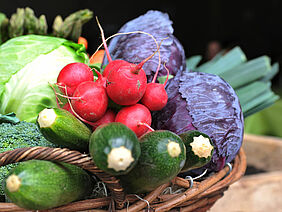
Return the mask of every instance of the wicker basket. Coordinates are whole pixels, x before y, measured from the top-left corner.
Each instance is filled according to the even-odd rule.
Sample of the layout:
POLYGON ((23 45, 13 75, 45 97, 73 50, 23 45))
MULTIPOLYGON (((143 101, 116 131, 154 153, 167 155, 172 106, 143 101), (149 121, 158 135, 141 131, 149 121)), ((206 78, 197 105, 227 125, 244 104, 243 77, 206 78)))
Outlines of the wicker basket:
MULTIPOLYGON (((87 210, 96 211, 114 211, 116 210, 125 212, 148 211, 189 211, 198 212, 207 211, 216 201, 223 196, 223 192, 228 189, 229 185, 238 180, 245 173, 246 165, 246 157, 242 148, 231 166, 226 166, 225 168, 201 181, 196 180, 192 181, 178 177, 174 178, 172 181, 160 186, 149 194, 145 195, 125 195, 122 187, 116 178, 102 171, 96 167, 89 155, 83 154, 77 151, 71 151, 67 149, 42 147, 33 147, 31 148, 23 148, 5 152, 0 154, 0 166, 22 161, 25 161, 34 159, 54 161, 64 162, 78 166, 93 173, 106 184, 111 193, 108 197, 84 200, 71 203, 48 211, 83 211, 87 210), (181 192, 175 193, 167 193, 163 191, 172 186, 180 188, 181 192)), ((0 211, 27 211, 11 203, 0 203, 0 211)))

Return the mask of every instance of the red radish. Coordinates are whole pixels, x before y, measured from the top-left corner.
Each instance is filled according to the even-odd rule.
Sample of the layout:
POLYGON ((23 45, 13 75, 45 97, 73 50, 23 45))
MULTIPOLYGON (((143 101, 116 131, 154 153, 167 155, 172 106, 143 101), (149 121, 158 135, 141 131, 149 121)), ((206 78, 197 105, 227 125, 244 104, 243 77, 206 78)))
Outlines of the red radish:
POLYGON ((129 63, 122 65, 119 69, 110 71, 108 76, 107 79, 107 86, 106 88, 108 96, 116 103, 122 105, 131 105, 135 104, 141 99, 145 92, 147 84, 147 78, 145 73, 143 69, 135 70, 136 65, 129 63))
POLYGON ((108 109, 102 117, 103 118, 101 118, 97 121, 92 123, 91 125, 93 126, 93 131, 99 126, 103 124, 105 124, 110 123, 115 121, 115 116, 116 116, 115 112, 114 112, 110 109, 108 109))
POLYGON ((123 60, 113 60, 112 62, 107 65, 103 72, 103 76, 107 78, 109 74, 112 70, 116 70, 120 68, 119 67, 128 63, 129 62, 127 62, 123 60))
POLYGON ((124 124, 132 130, 134 131, 137 136, 138 137, 142 135, 148 131, 148 127, 143 125, 145 125, 146 124, 150 126, 152 121, 151 113, 147 107, 141 104, 136 104, 134 105, 125 107, 120 110, 117 114, 115 120, 115 122, 119 122, 124 124))
POLYGON ((165 107, 165 106, 167 103, 168 97, 163 84, 155 83, 149 83, 147 86, 145 93, 141 100, 141 103, 148 107, 150 111, 156 111, 160 110, 165 107))
POLYGON ((169 71, 166 67, 164 64, 164 66, 167 71, 167 76, 166 80, 164 84, 156 83, 155 83, 157 75, 158 75, 159 67, 157 70, 151 83, 148 83, 147 86, 145 93, 142 98, 141 101, 141 103, 148 107, 150 111, 156 111, 160 110, 166 106, 168 98, 167 93, 165 89, 165 86, 168 80, 169 75, 169 71))
POLYGON ((88 121, 89 122, 93 122, 98 120, 103 116, 107 109, 108 103, 108 99, 105 88, 101 85, 98 83, 91 81, 86 81, 88 82, 83 82, 77 86, 76 90, 75 90, 73 95, 73 99, 71 100, 71 104, 75 112, 82 118, 88 121))
POLYGON ((98 25, 101 32, 102 39, 105 50, 109 63, 106 70, 103 75, 107 78, 107 86, 106 88, 108 96, 116 103, 122 105, 133 105, 137 103, 141 99, 145 92, 147 84, 147 78, 145 72, 142 68, 145 62, 146 62, 155 55, 155 53, 159 51, 159 47, 156 41, 157 51, 147 58, 136 65, 122 60, 117 60, 113 61, 109 53, 102 28, 97 18, 98 25))
POLYGON ((67 92, 68 96, 72 96, 74 92, 74 91, 79 84, 86 81, 93 81, 94 79, 93 72, 92 72, 90 67, 83 63, 77 63, 79 62, 75 63, 71 63, 65 66, 60 72, 57 79, 57 84, 60 90, 63 94, 66 94, 65 87, 67 88, 67 92))

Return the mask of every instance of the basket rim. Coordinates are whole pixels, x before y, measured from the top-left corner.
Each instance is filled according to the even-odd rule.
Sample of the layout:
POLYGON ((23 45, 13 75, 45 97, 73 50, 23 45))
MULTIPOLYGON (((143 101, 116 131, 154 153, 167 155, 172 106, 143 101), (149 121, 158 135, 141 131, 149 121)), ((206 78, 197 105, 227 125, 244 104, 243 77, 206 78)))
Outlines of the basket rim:
MULTIPOLYGON (((180 177, 176 177, 169 182, 160 186, 140 199, 131 195, 126 195, 118 179, 100 170, 94 163, 89 155, 81 153, 77 151, 64 148, 36 147, 30 147, 26 148, 21 148, 6 152, 0 153, 0 166, 35 159, 69 163, 80 167, 94 174, 105 183, 111 192, 111 197, 105 197, 101 198, 84 200, 75 202, 56 208, 56 211, 74 211, 91 209, 103 206, 111 205, 112 209, 119 208, 121 212, 132 212, 139 211, 147 207, 149 203, 152 208, 156 211, 167 211, 175 207, 180 207, 185 208, 185 211, 193 211, 196 206, 203 207, 208 205, 212 206, 215 201, 222 196, 224 191, 227 190, 230 185, 241 178, 244 174, 247 166, 246 160, 246 156, 242 147, 239 151, 234 160, 232 170, 227 166, 218 172, 210 176, 206 179, 200 182, 196 181, 190 189, 190 182, 180 177), (185 189, 184 193, 170 195, 169 197, 162 196, 162 193, 167 187, 172 185, 176 185, 185 189), (133 202, 133 204, 124 208, 125 202, 133 202), (167 198, 166 200, 156 201, 163 198, 167 198), (116 204, 112 203, 114 199, 116 204)), ((12 203, 0 203, 0 211, 24 211, 23 209, 12 203)))

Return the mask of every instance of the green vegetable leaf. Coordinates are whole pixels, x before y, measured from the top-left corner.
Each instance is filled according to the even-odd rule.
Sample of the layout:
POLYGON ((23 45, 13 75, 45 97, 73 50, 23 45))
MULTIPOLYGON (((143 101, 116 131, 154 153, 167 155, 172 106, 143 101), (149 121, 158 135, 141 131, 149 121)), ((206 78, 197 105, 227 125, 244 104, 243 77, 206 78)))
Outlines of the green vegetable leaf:
MULTIPOLYGON (((159 83, 162 84, 164 84, 166 80, 167 76, 161 76, 157 78, 159 83)), ((168 80, 173 78, 173 75, 169 75, 168 78, 168 80)))
POLYGON ((0 114, 0 123, 9 123, 16 124, 20 122, 20 121, 16 116, 16 114, 12 112, 13 113, 9 113, 5 115, 0 114))

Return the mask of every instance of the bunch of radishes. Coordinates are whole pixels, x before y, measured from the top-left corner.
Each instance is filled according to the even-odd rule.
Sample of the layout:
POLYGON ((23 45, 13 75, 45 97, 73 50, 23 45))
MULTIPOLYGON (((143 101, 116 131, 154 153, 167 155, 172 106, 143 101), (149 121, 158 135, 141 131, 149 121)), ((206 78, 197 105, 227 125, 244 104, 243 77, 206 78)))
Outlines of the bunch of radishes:
POLYGON ((138 64, 134 64, 123 60, 112 60, 107 47, 102 28, 99 25, 105 50, 109 63, 104 70, 102 74, 94 69, 99 78, 95 82, 94 79, 92 69, 87 65, 83 63, 73 63, 69 64, 62 69, 57 79, 57 84, 64 97, 68 97, 68 102, 63 108, 69 111, 82 121, 93 126, 93 131, 98 126, 105 123, 114 122, 120 122, 124 124, 134 131, 138 137, 151 130, 150 126, 152 121, 151 111, 161 110, 167 104, 167 94, 165 90, 165 84, 155 83, 158 70, 156 71, 156 75, 151 83, 147 83, 147 78, 145 72, 142 68, 145 62, 149 60, 159 49, 153 54, 138 64), (120 106, 121 109, 117 112, 111 109, 109 102, 120 106))

